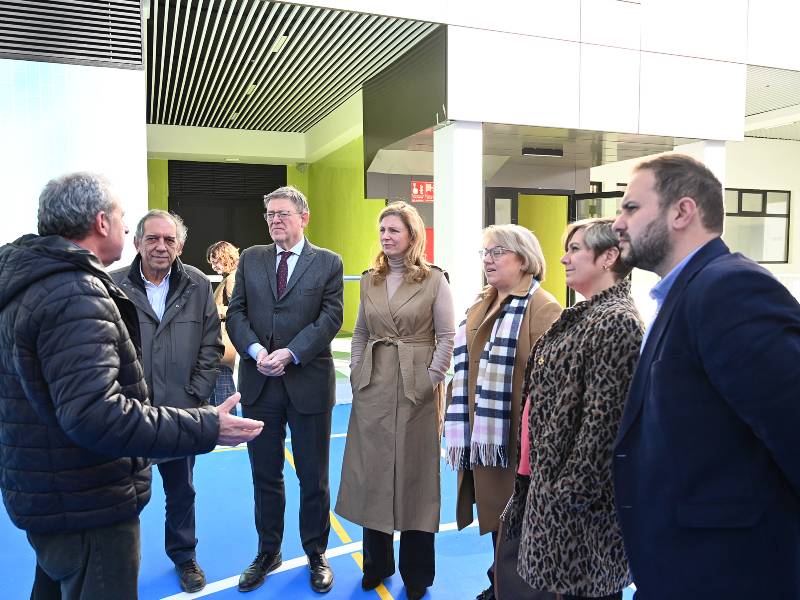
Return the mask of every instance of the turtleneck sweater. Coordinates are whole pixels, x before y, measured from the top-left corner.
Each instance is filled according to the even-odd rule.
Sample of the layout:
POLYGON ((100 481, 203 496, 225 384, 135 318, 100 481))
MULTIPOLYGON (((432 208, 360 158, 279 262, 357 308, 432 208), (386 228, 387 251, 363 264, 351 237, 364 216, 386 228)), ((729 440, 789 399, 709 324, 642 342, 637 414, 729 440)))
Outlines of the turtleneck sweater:
MULTIPOLYGON (((445 374, 449 367, 454 343, 455 326, 453 304, 451 291, 446 278, 442 277, 433 307, 433 320, 436 340, 436 344, 431 363, 428 368, 429 374, 434 385, 444 380, 445 374)), ((370 335, 366 323, 363 304, 361 303, 354 329, 351 350, 351 369, 356 368, 360 363, 370 335)), ((384 282, 387 293, 387 299, 390 300, 402 283, 406 270, 403 257, 394 259, 388 258, 389 271, 384 282)))

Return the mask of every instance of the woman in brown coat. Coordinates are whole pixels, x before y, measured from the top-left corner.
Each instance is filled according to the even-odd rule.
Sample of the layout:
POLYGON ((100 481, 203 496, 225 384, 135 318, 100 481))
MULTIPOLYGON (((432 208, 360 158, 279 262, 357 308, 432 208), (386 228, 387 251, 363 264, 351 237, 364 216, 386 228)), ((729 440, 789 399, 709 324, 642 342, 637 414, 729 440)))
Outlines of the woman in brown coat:
POLYGON ((371 269, 362 275, 360 305, 352 342, 351 378, 353 398, 336 512, 363 527, 364 573, 361 588, 371 590, 394 573, 393 531, 401 530, 399 567, 409 600, 421 599, 434 579, 434 533, 438 531, 440 506, 440 444, 443 413, 443 380, 452 356, 454 329, 452 298, 444 272, 424 260, 425 232, 422 220, 413 206, 397 201, 386 207, 379 216, 381 249, 371 269))
POLYGON ((218 312, 221 325, 222 338, 225 349, 220 365, 220 373, 217 379, 212 399, 214 406, 219 406, 228 397, 236 392, 236 388, 233 378, 233 372, 235 365, 236 352, 226 330, 226 319, 228 304, 233 292, 235 281, 235 275, 239 257, 238 249, 232 244, 226 241, 219 241, 208 247, 206 259, 216 273, 222 276, 222 280, 214 290, 214 299, 218 312))
MULTIPOLYGON (((532 346, 559 316, 561 308, 553 296, 539 286, 545 275, 545 262, 539 242, 529 230, 517 225, 493 225, 484 230, 483 248, 480 252, 488 284, 468 311, 459 333, 463 340, 461 354, 456 347, 456 363, 462 356, 464 369, 458 372, 454 381, 456 399, 460 382, 465 403, 450 402, 447 416, 446 433, 449 463, 458 470, 457 521, 460 530, 473 522, 473 504, 477 507, 480 534, 491 532, 494 546, 498 527, 498 518, 513 490, 515 467, 517 463, 517 439, 521 409, 521 394, 525 365, 532 346), (470 432, 475 431, 476 398, 477 390, 487 390, 492 384, 488 379, 497 374, 497 369, 487 367, 494 348, 494 355, 502 349, 502 356, 512 359, 513 367, 502 372, 509 382, 505 387, 504 416, 494 447, 502 446, 489 457, 473 434, 469 443, 465 440, 467 417, 470 432), (498 332, 502 332, 502 322, 512 322, 514 313, 520 317, 511 336, 514 347, 510 348, 498 343, 498 332)), ((493 564, 487 572, 491 585, 478 596, 479 600, 493 599, 493 564)))
MULTIPOLYGON (((630 294, 629 269, 620 261, 618 240, 612 229, 612 219, 589 219, 571 224, 565 236, 565 254, 561 261, 565 268, 567 285, 587 299, 565 310, 560 318, 536 344, 529 362, 523 418, 521 460, 507 519, 509 536, 520 533, 517 571, 532 589, 560 594, 564 600, 619 600, 631 580, 614 504, 612 474, 612 449, 641 345, 642 325, 630 294)), ((500 600, 518 600, 504 597, 501 581, 497 591, 500 600)))

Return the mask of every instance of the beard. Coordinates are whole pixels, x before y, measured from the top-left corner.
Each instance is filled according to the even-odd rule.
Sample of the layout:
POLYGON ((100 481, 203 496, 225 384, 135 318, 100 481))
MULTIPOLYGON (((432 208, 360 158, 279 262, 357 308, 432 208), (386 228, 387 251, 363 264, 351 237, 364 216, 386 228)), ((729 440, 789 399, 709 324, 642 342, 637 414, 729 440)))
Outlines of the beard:
POLYGON ((634 241, 626 235, 622 238, 628 242, 627 250, 621 256, 624 263, 630 266, 653 272, 666 260, 672 250, 672 245, 665 220, 660 216, 648 224, 639 238, 634 241))

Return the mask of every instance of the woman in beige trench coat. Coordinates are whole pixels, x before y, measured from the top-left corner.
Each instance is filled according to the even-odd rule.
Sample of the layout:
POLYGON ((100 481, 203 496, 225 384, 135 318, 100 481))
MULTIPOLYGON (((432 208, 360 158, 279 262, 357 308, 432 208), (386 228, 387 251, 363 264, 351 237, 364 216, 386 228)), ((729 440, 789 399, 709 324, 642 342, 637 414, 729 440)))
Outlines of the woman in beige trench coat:
MULTIPOLYGON (((479 463, 477 452, 473 452, 473 464, 454 464, 458 471, 456 516, 458 528, 463 529, 473 521, 473 504, 477 509, 480 534, 490 533, 495 546, 499 517, 514 489, 515 468, 517 463, 517 442, 522 401, 521 394, 526 363, 532 347, 538 339, 560 315, 562 309, 554 297, 539 286, 545 275, 545 261, 539 242, 529 230, 517 225, 493 225, 484 230, 482 256, 487 285, 467 312, 464 330, 466 354, 468 358, 464 379, 468 403, 462 416, 468 416, 470 429, 474 428, 476 389, 487 387, 486 372, 481 370, 482 353, 491 347, 498 322, 508 304, 516 298, 518 303, 533 289, 524 307, 513 351, 513 368, 510 374, 510 391, 504 450, 506 457, 506 465, 479 463)), ((451 428, 451 417, 458 407, 449 402, 447 433, 447 444, 449 451, 459 443, 451 428)), ((493 563, 486 572, 491 585, 477 596, 477 600, 493 600, 493 563)))
POLYGON ((424 261, 425 231, 422 220, 413 206, 397 201, 386 207, 379 216, 381 249, 369 271, 362 276, 359 312, 352 342, 351 378, 353 398, 336 512, 363 527, 364 573, 361 588, 370 591, 395 572, 392 533, 401 530, 399 566, 409 600, 421 598, 434 580, 434 533, 438 531, 440 503, 440 444, 444 402, 443 381, 452 356, 454 324, 450 287, 442 270, 424 261))

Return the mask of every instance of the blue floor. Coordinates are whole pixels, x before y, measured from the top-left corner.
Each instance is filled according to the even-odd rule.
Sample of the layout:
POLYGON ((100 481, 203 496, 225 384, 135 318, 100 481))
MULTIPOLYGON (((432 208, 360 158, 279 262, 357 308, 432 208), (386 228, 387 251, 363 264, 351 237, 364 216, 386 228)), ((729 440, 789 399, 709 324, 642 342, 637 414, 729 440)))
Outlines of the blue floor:
MULTIPOLYGON (((159 476, 155 468, 152 500, 142 514, 142 558, 139 590, 141 599, 188 598, 239 599, 278 598, 283 600, 324 597, 312 592, 308 584, 308 572, 298 534, 298 485, 291 466, 286 463, 287 505, 283 546, 284 568, 271 575, 260 589, 243 596, 236 588, 237 575, 255 557, 257 542, 253 521, 252 485, 246 449, 230 449, 199 456, 195 467, 198 561, 206 572, 208 586, 202 593, 190 595, 181 592, 172 564, 163 551, 163 493, 159 476)), ((488 583, 485 572, 492 558, 490 537, 479 537, 475 526, 459 533, 451 528, 455 518, 455 473, 442 465, 442 530, 436 537, 436 579, 426 599, 473 599, 488 583)), ((328 554, 335 576, 335 585, 325 599, 357 598, 406 599, 403 585, 398 573, 375 591, 363 592, 360 587, 360 527, 337 517, 342 528, 331 528, 328 554)), ((6 600, 29 598, 35 561, 24 534, 12 526, 4 510, 0 510, 0 597, 6 600)), ((331 494, 333 503, 337 494, 350 405, 344 404, 334 408, 331 447, 331 494)), ((626 590, 625 600, 632 598, 632 590, 626 590)))

